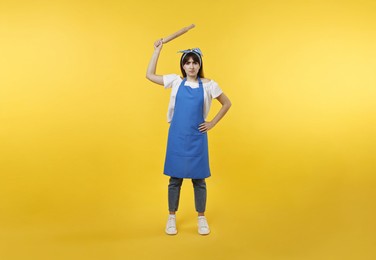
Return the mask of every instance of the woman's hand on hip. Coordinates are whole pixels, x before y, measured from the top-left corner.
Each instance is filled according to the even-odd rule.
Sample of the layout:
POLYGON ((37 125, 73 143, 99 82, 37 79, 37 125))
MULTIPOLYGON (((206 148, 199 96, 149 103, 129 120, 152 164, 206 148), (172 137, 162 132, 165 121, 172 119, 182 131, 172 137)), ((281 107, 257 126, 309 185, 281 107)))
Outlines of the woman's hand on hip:
POLYGON ((206 132, 211 129, 215 126, 215 124, 211 122, 205 122, 199 125, 199 131, 204 133, 205 132, 206 132))

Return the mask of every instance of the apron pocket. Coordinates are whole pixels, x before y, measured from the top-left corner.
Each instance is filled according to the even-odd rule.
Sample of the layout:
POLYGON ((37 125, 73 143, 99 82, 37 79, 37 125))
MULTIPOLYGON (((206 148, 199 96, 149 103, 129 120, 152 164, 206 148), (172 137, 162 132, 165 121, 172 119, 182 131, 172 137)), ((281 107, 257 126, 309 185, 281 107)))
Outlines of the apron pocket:
POLYGON ((169 135, 167 147, 167 153, 169 153, 177 155, 182 155, 182 153, 184 153, 185 148, 184 146, 185 136, 173 134, 174 133, 169 133, 169 135))
POLYGON ((189 135, 185 136, 185 147, 184 156, 192 157, 201 155, 203 151, 204 145, 204 139, 205 135, 201 134, 197 134, 193 135, 189 135))

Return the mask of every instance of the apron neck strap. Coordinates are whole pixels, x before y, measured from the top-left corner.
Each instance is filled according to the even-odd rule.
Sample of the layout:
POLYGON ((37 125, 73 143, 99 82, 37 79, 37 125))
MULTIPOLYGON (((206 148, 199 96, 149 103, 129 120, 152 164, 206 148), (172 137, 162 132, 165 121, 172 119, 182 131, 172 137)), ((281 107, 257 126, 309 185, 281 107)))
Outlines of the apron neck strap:
POLYGON ((199 87, 203 87, 203 84, 200 78, 201 77, 196 78, 198 79, 199 87))

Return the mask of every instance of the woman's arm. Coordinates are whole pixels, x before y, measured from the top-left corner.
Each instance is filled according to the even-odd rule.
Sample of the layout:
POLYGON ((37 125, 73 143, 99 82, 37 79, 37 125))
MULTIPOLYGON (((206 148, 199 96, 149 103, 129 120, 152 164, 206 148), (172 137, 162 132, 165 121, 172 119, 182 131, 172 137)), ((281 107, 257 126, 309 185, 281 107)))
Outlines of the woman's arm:
POLYGON ((146 78, 153 82, 158 84, 160 85, 164 85, 163 80, 163 76, 159 75, 156 75, 156 68, 158 59, 163 46, 163 44, 162 40, 157 40, 154 44, 154 52, 150 60, 147 70, 146 74, 146 78))
POLYGON ((227 96, 223 93, 221 95, 216 98, 222 105, 221 109, 220 109, 216 115, 211 121, 200 124, 199 129, 202 132, 206 132, 214 127, 224 116, 232 105, 231 102, 227 96))

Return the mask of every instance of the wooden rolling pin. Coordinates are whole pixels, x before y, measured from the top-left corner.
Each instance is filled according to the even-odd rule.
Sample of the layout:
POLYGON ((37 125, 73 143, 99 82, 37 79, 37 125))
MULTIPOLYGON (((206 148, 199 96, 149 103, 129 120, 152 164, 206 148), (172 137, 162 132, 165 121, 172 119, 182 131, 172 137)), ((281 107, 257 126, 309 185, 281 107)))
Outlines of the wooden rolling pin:
POLYGON ((188 26, 183 28, 168 36, 164 38, 162 38, 162 40, 163 44, 164 44, 180 36, 185 33, 191 29, 195 27, 195 26, 196 25, 192 24, 188 26))

